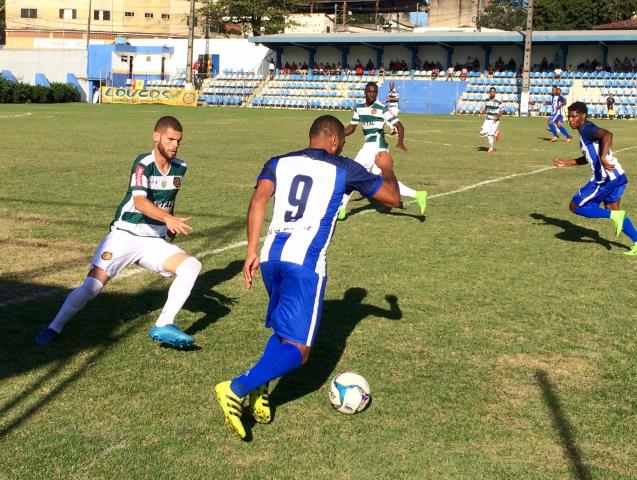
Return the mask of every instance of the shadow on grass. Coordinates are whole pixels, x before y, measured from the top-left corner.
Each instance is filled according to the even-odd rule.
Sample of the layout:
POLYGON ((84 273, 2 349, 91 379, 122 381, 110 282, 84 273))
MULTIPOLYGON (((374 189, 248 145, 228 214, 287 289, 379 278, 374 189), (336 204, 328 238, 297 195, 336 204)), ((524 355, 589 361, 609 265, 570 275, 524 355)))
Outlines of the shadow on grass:
POLYGON ((581 452, 574 437, 572 427, 561 406, 559 397, 555 391, 546 371, 540 369, 535 371, 535 376, 542 394, 543 399, 550 413, 554 429, 559 436, 563 451, 569 462, 571 470, 576 480, 589 480, 592 478, 589 469, 584 463, 581 452))
MULTIPOLYGON (((348 211, 345 221, 351 217, 369 210, 375 210, 378 214, 406 217, 410 217, 422 222, 426 221, 426 216, 404 212, 402 208, 397 209, 393 209, 382 204, 372 199, 369 199, 369 203, 367 204, 356 207, 348 211)), ((355 200, 355 201, 359 202, 366 199, 363 196, 355 200)))
MULTIPOLYGON (((0 324, 0 379, 7 379, 51 364, 50 368, 27 386, 0 405, 0 438, 14 429, 76 381, 113 346, 133 333, 145 335, 150 326, 139 318, 162 308, 167 296, 167 286, 160 280, 143 291, 129 295, 105 292, 92 301, 69 322, 62 335, 51 344, 43 347, 33 344, 34 336, 50 322, 63 300, 62 295, 53 295, 48 298, 3 308, 0 324), (94 352, 78 366, 67 372, 66 367, 76 355, 87 350, 94 352), (24 410, 33 396, 38 400, 24 410), (16 407, 21 412, 15 416, 10 414, 16 407)), ((210 270, 200 275, 183 309, 204 315, 184 330, 191 334, 199 332, 229 313, 234 300, 214 291, 213 287, 232 278, 242 270, 243 261, 233 261, 223 268, 210 270)), ((46 294, 48 290, 56 293, 65 291, 56 288, 44 286, 39 291, 46 294)), ((19 284, 3 281, 2 288, 20 288, 19 284)), ((182 354, 197 353, 199 346, 188 350, 182 350, 182 354)), ((148 338, 148 348, 154 348, 153 342, 148 338)))
POLYGON ((271 395, 273 407, 279 406, 302 397, 317 390, 325 385, 334 371, 341 357, 346 345, 347 339, 359 322, 369 316, 398 320, 402 318, 402 313, 399 307, 397 297, 389 294, 385 298, 389 305, 388 309, 362 303, 368 292, 362 288, 350 288, 344 294, 343 299, 335 300, 328 300, 324 302, 321 324, 317 338, 308 362, 303 367, 280 380, 271 395))
POLYGON ((555 237, 561 240, 573 242, 590 243, 596 243, 601 245, 610 251, 613 246, 628 249, 626 245, 618 242, 612 241, 602 238, 598 231, 579 226, 567 220, 560 219, 546 216, 540 213, 531 213, 530 216, 534 219, 543 221, 545 225, 555 226, 564 230, 555 234, 555 237))

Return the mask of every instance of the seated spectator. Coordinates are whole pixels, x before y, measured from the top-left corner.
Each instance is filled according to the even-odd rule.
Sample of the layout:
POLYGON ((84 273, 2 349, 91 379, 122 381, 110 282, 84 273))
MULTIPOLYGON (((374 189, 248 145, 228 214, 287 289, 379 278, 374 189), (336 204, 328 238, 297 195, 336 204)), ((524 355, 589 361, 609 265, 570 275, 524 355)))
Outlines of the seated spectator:
POLYGON ((625 57, 622 63, 622 71, 625 72, 631 72, 632 70, 632 64, 628 57, 625 57))
POLYGON ((283 68, 285 74, 290 74, 291 72, 291 66, 287 60, 283 68))
POLYGON ((620 61, 619 57, 615 57, 613 64, 613 71, 617 72, 621 70, 621 59, 620 61))
POLYGON ((514 72, 516 71, 516 66, 517 66, 516 62, 513 57, 511 57, 508 63, 508 70, 514 72))
POLYGON ((295 74, 298 73, 298 68, 297 64, 293 61, 292 65, 291 66, 291 72, 295 74))
POLYGON ((385 74, 385 70, 384 65, 385 64, 381 63, 378 70, 379 75, 384 76, 385 74))
POLYGON ((404 71, 408 70, 408 66, 405 60, 403 59, 400 64, 400 69, 404 71))
POLYGON ((500 72, 504 71, 505 65, 503 59, 500 57, 499 56, 495 63, 495 69, 500 72))
POLYGON ((553 77, 556 79, 560 79, 562 75, 563 72, 562 69, 556 68, 555 70, 554 68, 553 77))
POLYGON ((446 80, 448 81, 452 80, 454 72, 454 68, 455 67, 451 66, 447 69, 446 74, 446 80))
POLYGON ((474 72, 479 72, 480 68, 480 63, 477 57, 475 57, 474 62, 473 60, 472 67, 474 72))
POLYGON ((487 75, 490 77, 492 77, 494 73, 494 65, 493 67, 490 63, 488 66, 487 64, 487 75))
POLYGON ((438 66, 434 66, 432 69, 432 78, 437 78, 440 71, 440 68, 438 66))
POLYGON ((370 71, 375 69, 375 67, 371 59, 369 59, 365 67, 365 70, 370 71))
POLYGON ((548 70, 549 65, 548 61, 546 57, 543 57, 540 63, 540 68, 543 72, 544 71, 548 70))
POLYGON ((301 73, 302 74, 304 75, 308 73, 308 67, 307 63, 303 62, 300 69, 301 73))
POLYGON ((359 62, 356 66, 355 73, 356 71, 356 75, 362 76, 364 72, 363 67, 359 62))
POLYGON ((466 68, 462 68, 460 74, 460 80, 464 81, 465 80, 467 79, 468 73, 467 69, 466 68))

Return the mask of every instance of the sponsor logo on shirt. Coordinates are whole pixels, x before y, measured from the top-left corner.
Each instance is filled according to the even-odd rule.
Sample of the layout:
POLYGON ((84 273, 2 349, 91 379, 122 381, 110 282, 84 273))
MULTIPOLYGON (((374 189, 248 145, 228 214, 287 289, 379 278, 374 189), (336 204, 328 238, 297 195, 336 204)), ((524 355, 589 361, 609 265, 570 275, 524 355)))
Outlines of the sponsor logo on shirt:
POLYGON ((140 165, 138 165, 135 170, 135 186, 140 187, 144 186, 143 185, 143 181, 144 171, 145 170, 144 166, 140 165))

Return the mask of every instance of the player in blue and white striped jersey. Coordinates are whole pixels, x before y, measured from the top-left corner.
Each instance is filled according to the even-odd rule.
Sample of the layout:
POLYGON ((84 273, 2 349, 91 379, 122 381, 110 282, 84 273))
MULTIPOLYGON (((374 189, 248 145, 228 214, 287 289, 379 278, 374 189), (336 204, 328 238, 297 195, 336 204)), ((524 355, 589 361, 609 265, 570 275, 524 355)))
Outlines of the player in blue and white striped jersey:
POLYGON ((393 170, 393 160, 388 152, 379 152, 375 160, 381 175, 373 174, 351 159, 339 156, 345 142, 345 129, 341 122, 329 114, 315 120, 311 127, 309 148, 272 158, 267 162, 258 178, 256 189, 251 200, 247 218, 248 248, 243 270, 247 288, 251 289, 256 271, 261 266, 263 280, 270 299, 264 324, 274 330, 259 361, 246 372, 229 381, 219 383, 215 388, 215 393, 230 428, 242 439, 247 435, 241 420, 244 399, 249 396, 249 410, 258 423, 268 423, 271 419, 268 396, 268 382, 295 370, 307 361, 319 325, 326 282, 326 252, 335 227, 337 212, 344 194, 355 190, 390 207, 398 206, 400 199, 398 186, 393 170), (272 194, 274 198, 273 215, 260 257, 257 250, 267 205, 272 194))
POLYGON ((548 126, 553 135, 553 137, 549 140, 556 143, 559 139, 558 129, 565 137, 567 143, 571 141, 571 136, 563 125, 563 108, 566 104, 566 99, 562 96, 561 89, 553 86, 551 100, 552 112, 548 121, 548 126))
POLYGON ((623 209, 619 210, 621 198, 627 184, 627 177, 622 167, 613 154, 611 149, 613 136, 611 132, 598 127, 587 119, 587 106, 582 102, 575 102, 568 107, 568 120, 571 127, 578 130, 580 134, 580 143, 583 155, 576 159, 557 159, 553 162, 556 167, 563 167, 589 164, 592 170, 592 176, 589 182, 580 189, 572 198, 568 207, 573 213, 589 218, 610 218, 614 224, 617 237, 623 232, 634 242, 632 249, 625 254, 633 256, 637 255, 637 231, 623 209), (605 208, 599 207, 603 201, 605 208))

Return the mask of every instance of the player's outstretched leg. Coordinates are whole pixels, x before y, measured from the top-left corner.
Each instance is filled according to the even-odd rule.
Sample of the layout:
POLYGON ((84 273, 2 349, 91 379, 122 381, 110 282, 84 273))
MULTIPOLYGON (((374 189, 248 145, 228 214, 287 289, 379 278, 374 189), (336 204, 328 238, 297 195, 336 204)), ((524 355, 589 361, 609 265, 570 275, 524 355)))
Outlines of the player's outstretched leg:
POLYGON ((193 344, 193 337, 182 331, 178 325, 174 324, 174 320, 177 314, 182 307, 189 296, 196 279, 202 267, 201 263, 193 257, 186 257, 175 270, 176 277, 169 290, 166 303, 159 317, 154 326, 150 329, 149 334, 150 338, 161 343, 180 348, 187 347, 193 344))
POLYGON ((632 256, 637 256, 637 230, 627 215, 624 218, 622 228, 623 232, 634 242, 633 246, 630 251, 624 253, 627 255, 632 256))
POLYGON ((234 433, 241 439, 245 439, 246 435, 245 429, 241 420, 241 416, 243 411, 243 399, 237 396, 230 387, 231 381, 229 380, 217 384, 214 389, 215 395, 222 410, 227 424, 234 433))
POLYGON ((270 423, 272 418, 269 400, 269 393, 268 388, 269 384, 265 383, 249 394, 249 410, 253 417, 258 423, 265 424, 270 423))
POLYGON ((620 236, 623 230, 624 223, 626 216, 626 212, 623 210, 612 210, 610 213, 610 220, 614 223, 615 227, 616 238, 620 236))
POLYGON ((351 196, 351 193, 343 196, 343 199, 340 207, 339 208, 337 215, 337 219, 340 220, 344 220, 346 217, 347 212, 346 208, 349 200, 351 196))
POLYGON ((47 328, 41 331, 33 341, 39 345, 46 345, 52 342, 62 331, 66 323, 80 310, 85 306, 88 301, 96 297, 101 291, 103 287, 103 283, 99 280, 91 276, 87 276, 82 284, 71 292, 70 292, 57 315, 47 328))

